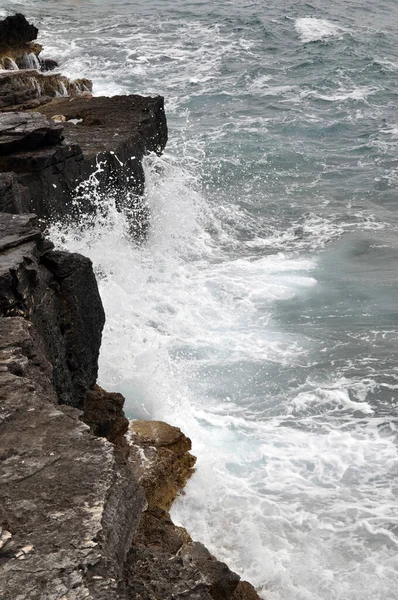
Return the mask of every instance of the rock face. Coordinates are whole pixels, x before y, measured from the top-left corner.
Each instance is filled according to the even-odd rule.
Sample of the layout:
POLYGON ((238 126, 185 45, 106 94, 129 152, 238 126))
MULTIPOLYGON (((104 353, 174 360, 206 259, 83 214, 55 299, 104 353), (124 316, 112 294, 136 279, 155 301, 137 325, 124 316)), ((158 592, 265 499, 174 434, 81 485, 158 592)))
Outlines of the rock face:
POLYGON ((95 384, 98 368, 98 357, 101 340, 101 334, 105 318, 90 260, 77 254, 54 251, 51 245, 43 239, 37 225, 37 219, 31 215, 17 215, 0 214, 0 315, 5 316, 23 316, 34 324, 43 341, 47 355, 55 368, 53 372, 54 385, 60 402, 79 407, 83 406, 87 392, 95 384))
MULTIPOLYGON (((54 139, 48 138, 35 149, 19 145, 19 150, 0 157, 0 210, 13 213, 34 212, 44 219, 78 219, 83 214, 92 213, 99 209, 94 205, 90 194, 79 195, 77 201, 75 191, 77 184, 86 180, 97 170, 98 192, 105 198, 112 193, 119 209, 125 211, 130 220, 132 234, 139 238, 145 234, 148 224, 148 213, 141 199, 144 189, 143 157, 150 152, 161 153, 167 141, 167 128, 163 97, 145 98, 138 96, 121 96, 109 98, 59 98, 40 108, 40 118, 48 117, 45 126, 50 131, 63 132, 64 142, 54 143, 54 139), (54 124, 52 117, 62 114, 67 121, 54 124), (100 162, 101 170, 96 168, 100 162)), ((0 136, 9 136, 9 115, 0 116, 0 136)), ((39 119, 39 115, 32 113, 32 123, 39 119)))
POLYGON ((80 413, 76 409, 56 405, 57 399, 51 380, 52 367, 46 356, 44 346, 34 326, 22 317, 0 317, 0 465, 0 586, 3 600, 39 600, 56 598, 81 599, 123 599, 117 584, 122 576, 121 570, 144 504, 143 492, 133 477, 128 465, 107 440, 91 435, 87 426, 79 420, 80 413))

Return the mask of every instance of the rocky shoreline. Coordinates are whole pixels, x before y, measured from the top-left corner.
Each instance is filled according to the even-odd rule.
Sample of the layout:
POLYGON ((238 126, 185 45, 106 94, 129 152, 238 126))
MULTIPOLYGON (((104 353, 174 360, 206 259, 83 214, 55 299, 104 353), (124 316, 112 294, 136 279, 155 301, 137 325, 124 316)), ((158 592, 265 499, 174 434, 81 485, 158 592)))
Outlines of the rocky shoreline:
POLYGON ((187 531, 173 524, 167 510, 194 470, 190 441, 180 430, 165 423, 126 420, 123 396, 105 391, 96 384, 101 338, 105 317, 90 259, 55 249, 42 233, 42 225, 53 219, 75 219, 95 209, 87 197, 75 196, 75 189, 93 173, 99 161, 104 166, 97 175, 99 188, 104 192, 119 190, 117 205, 130 219, 132 236, 142 239, 149 225, 149 216, 142 197, 144 190, 143 157, 149 152, 161 153, 168 139, 163 99, 134 96, 93 98, 89 81, 68 82, 49 70, 54 61, 41 62, 36 28, 19 15, 0 21, 0 65, 6 69, 0 73, 0 326, 0 586, 4 600, 158 599, 257 600, 255 589, 212 556, 202 544, 192 541, 187 531), (127 201, 121 192, 127 185, 133 192, 127 201))

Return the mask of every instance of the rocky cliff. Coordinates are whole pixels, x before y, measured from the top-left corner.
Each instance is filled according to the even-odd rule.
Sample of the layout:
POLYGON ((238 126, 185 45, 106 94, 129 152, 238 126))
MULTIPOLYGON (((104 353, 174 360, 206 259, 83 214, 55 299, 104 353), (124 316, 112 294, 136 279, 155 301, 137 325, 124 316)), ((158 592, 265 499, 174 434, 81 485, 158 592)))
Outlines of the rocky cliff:
MULTIPOLYGON (((249 600, 259 598, 254 590, 169 519, 168 508, 193 471, 195 460, 190 453, 191 442, 177 429, 160 422, 128 422, 123 411, 123 396, 102 390, 96 383, 104 314, 91 263, 86 257, 56 250, 41 232, 40 223, 51 218, 78 218, 80 212, 93 210, 88 197, 74 202, 74 188, 93 171, 100 160, 103 166, 98 182, 102 190, 120 190, 119 208, 131 214, 133 234, 140 236, 147 226, 147 213, 137 210, 144 184, 141 160, 148 151, 161 152, 168 138, 162 98, 121 97, 97 98, 85 97, 38 100, 39 112, 8 111, 0 113, 0 357, 0 597, 6 600, 129 600, 136 599, 249 600), (130 205, 124 202, 126 184, 134 190, 130 205), (40 218, 28 214, 33 208, 40 218)), ((8 53, 18 57, 16 38, 25 47, 37 34, 18 17, 17 33, 5 45, 8 53)), ((0 32, 16 28, 16 21, 0 24, 0 32)))

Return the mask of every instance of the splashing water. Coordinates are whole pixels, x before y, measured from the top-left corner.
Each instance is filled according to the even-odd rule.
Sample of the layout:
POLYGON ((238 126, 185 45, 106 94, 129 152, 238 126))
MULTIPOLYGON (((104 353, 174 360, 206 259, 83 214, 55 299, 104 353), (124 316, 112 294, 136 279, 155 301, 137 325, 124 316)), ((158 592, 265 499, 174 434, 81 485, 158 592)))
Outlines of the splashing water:
POLYGON ((126 408, 131 417, 166 419, 190 434, 198 460, 197 473, 188 485, 187 492, 173 507, 173 517, 209 546, 210 550, 255 584, 266 599, 287 599, 343 598, 348 592, 352 600, 375 597, 384 581, 383 598, 390 598, 398 582, 395 499, 390 483, 398 468, 398 454, 383 417, 375 420, 367 395, 377 382, 332 376, 320 383, 311 374, 312 342, 277 330, 272 323, 272 304, 311 291, 316 285, 313 261, 282 252, 265 257, 229 258, 213 241, 223 226, 206 204, 192 175, 181 169, 171 157, 151 157, 146 161, 147 197, 152 213, 152 228, 145 246, 137 246, 129 239, 127 222, 110 197, 105 217, 102 212, 104 204, 92 177, 84 192, 97 199, 99 216, 76 229, 53 226, 51 236, 57 243, 90 256, 94 263, 107 316, 100 361, 100 382, 105 388, 120 391, 126 396, 126 408), (267 390, 263 382, 275 376, 275 369, 283 371, 293 389, 267 390), (294 378, 301 369, 309 373, 299 382, 294 378))

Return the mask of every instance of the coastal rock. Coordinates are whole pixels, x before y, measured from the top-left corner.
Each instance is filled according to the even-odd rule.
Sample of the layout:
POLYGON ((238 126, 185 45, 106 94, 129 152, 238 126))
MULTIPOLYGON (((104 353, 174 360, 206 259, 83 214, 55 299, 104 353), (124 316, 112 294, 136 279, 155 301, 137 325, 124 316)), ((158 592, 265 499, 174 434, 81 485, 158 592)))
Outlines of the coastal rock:
POLYGON ((142 421, 138 420, 130 422, 131 438, 130 443, 133 466, 136 475, 145 491, 149 508, 159 508, 167 511, 178 493, 184 486, 189 477, 193 474, 193 469, 196 459, 188 452, 191 448, 191 441, 182 433, 180 429, 159 421, 142 421))
POLYGON ((45 346, 32 324, 22 317, 0 318, 0 527, 1 531, 0 558, 0 587, 4 600, 42 600, 48 598, 115 600, 125 598, 118 587, 124 561, 144 505, 143 489, 136 482, 128 465, 108 441, 90 434, 88 427, 79 420, 80 412, 70 407, 56 406, 57 396, 52 386, 51 375, 52 367, 46 356, 45 346))
POLYGON ((47 58, 39 58, 39 60, 41 67, 42 71, 47 72, 47 71, 51 71, 59 67, 59 63, 56 60, 47 58))
POLYGON ((55 73, 42 73, 36 70, 28 69, 22 70, 11 70, 0 73, 0 110, 4 112, 10 111, 34 109, 51 101, 52 98, 59 96, 67 96, 74 97, 86 92, 92 92, 92 83, 89 79, 82 78, 75 80, 70 80, 65 76, 55 73))
POLYGON ((168 598, 198 600, 259 600, 258 596, 245 596, 246 587, 240 584, 240 577, 229 569, 227 565, 217 560, 202 544, 193 541, 185 529, 174 525, 167 511, 175 497, 192 474, 195 460, 189 453, 191 442, 178 428, 159 421, 137 421, 132 422, 130 426, 130 462, 137 477, 144 489, 148 505, 142 516, 137 532, 134 537, 131 550, 127 557, 124 574, 125 586, 128 597, 143 600, 152 600, 156 598, 168 598))
POLYGON ((2 116, 0 123, 0 155, 5 155, 23 150, 35 150, 40 146, 53 145, 61 143, 63 127, 58 123, 48 120, 42 115, 38 113, 29 113, 11 112, 2 116))
POLYGON ((20 46, 36 39, 38 34, 38 29, 33 25, 29 23, 23 14, 18 13, 14 15, 6 17, 4 20, 0 21, 0 48, 5 47, 20 46))
POLYGON ((8 17, 0 21, 0 68, 4 69, 35 68, 39 66, 38 56, 42 49, 41 45, 32 41, 37 38, 38 30, 34 25, 30 24, 22 14, 17 14, 8 17))
POLYGON ((105 318, 90 260, 79 255, 52 250, 52 246, 42 238, 36 218, 31 215, 10 215, 2 213, 0 217, 0 231, 3 235, 0 242, 0 316, 23 316, 33 323, 43 340, 47 355, 54 368, 53 381, 60 402, 79 407, 83 406, 87 392, 95 384, 98 368, 97 364, 103 326, 105 318))
POLYGON ((15 213, 34 212, 46 220, 79 221, 83 215, 92 214, 102 210, 106 212, 109 196, 113 197, 119 210, 124 211, 130 223, 131 234, 138 239, 144 236, 148 227, 148 210, 142 198, 145 180, 142 162, 145 155, 151 152, 161 153, 167 141, 167 129, 163 97, 147 98, 137 96, 118 96, 110 98, 58 98, 47 104, 35 109, 50 120, 56 115, 63 115, 66 121, 56 125, 63 128, 64 143, 48 146, 41 146, 35 150, 25 149, 0 157, 0 173, 13 173, 13 186, 0 187, 0 210, 15 213), (77 186, 95 173, 94 189, 76 191, 77 186), (95 204, 94 197, 103 199, 103 204, 95 204))

